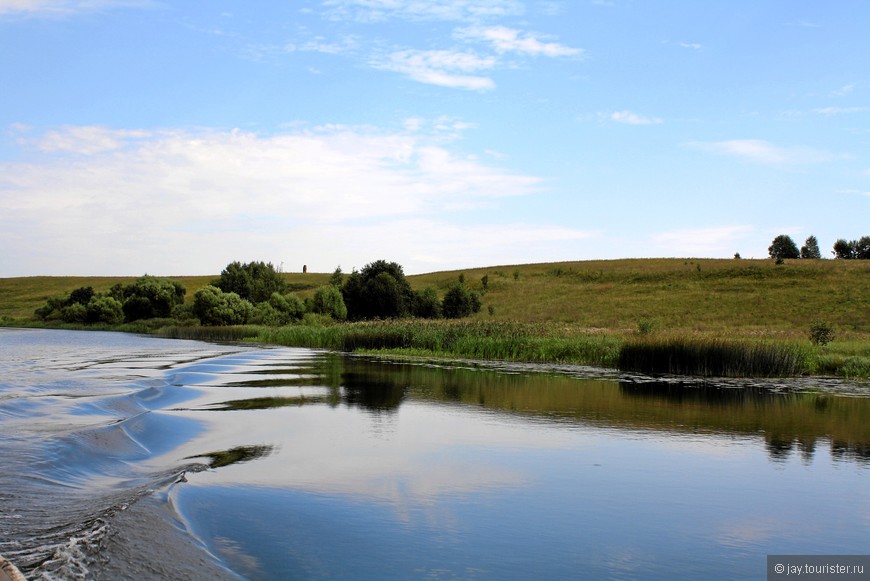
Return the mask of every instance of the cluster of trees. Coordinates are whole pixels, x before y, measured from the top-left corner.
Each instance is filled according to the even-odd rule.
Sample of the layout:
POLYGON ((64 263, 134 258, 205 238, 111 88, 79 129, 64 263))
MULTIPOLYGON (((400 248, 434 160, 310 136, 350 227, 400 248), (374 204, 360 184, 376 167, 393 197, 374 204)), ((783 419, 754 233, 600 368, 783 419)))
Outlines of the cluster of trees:
MULTIPOLYGON (((783 234, 775 238, 768 250, 770 257, 778 260, 785 259, 820 259, 821 255, 816 237, 811 235, 806 240, 805 245, 799 249, 790 236, 783 234)), ((840 259, 870 259, 870 236, 864 236, 857 240, 848 241, 844 239, 837 240, 833 247, 834 257, 840 259)))
POLYGON ((443 299, 439 301, 437 291, 430 286, 418 291, 412 290, 399 263, 378 260, 367 265, 360 271, 353 271, 342 284, 340 269, 333 276, 333 283, 339 287, 350 320, 397 318, 412 316, 423 318, 461 318, 480 311, 481 307, 480 295, 466 286, 463 277, 448 289, 443 299))
POLYGON ((177 281, 145 275, 129 285, 116 284, 107 293, 96 293, 91 286, 81 287, 66 295, 49 298, 44 306, 36 309, 35 314, 40 320, 59 320, 72 323, 100 323, 117 324, 145 319, 170 317, 183 304, 186 291, 185 287, 177 281))
POLYGON ((60 320, 72 323, 97 323, 118 324, 142 319, 169 318, 188 323, 199 321, 202 325, 217 326, 251 324, 278 326, 300 321, 309 313, 328 317, 334 320, 359 320, 409 317, 436 318, 460 318, 481 311, 481 297, 465 285, 463 278, 449 288, 441 301, 436 290, 430 287, 417 291, 412 290, 399 263, 378 260, 346 276, 337 268, 328 284, 316 289, 312 296, 303 300, 291 292, 285 280, 271 263, 257 262, 246 263, 234 262, 227 265, 218 278, 195 292, 189 305, 184 303, 186 289, 177 281, 145 275, 129 285, 115 285, 107 293, 97 294, 92 287, 82 287, 64 296, 51 298, 34 313, 42 320, 60 320))

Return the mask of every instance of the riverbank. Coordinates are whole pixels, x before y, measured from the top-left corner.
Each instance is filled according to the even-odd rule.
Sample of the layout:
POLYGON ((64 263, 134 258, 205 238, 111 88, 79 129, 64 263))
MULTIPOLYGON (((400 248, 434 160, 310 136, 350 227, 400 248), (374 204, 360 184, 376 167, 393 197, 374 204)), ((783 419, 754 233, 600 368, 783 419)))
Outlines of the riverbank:
MULTIPOLYGON (((460 321, 401 320, 337 324, 322 320, 276 328, 247 326, 239 328, 178 327, 169 319, 98 328, 209 340, 250 339, 272 344, 354 351, 367 350, 411 355, 590 365, 613 368, 628 364, 621 354, 629 347, 647 359, 654 350, 660 364, 663 344, 668 345, 667 359, 677 352, 700 358, 691 368, 727 368, 747 374, 828 375, 855 378, 870 378, 870 260, 788 260, 782 265, 769 260, 662 259, 634 259, 502 266, 408 276, 414 289, 433 288, 440 295, 460 278, 482 296, 482 312, 460 321), (811 330, 818 323, 830 329, 834 339, 825 345, 810 342, 811 330), (789 362, 785 369, 776 366, 757 369, 753 354, 771 352, 774 360, 789 362), (710 363, 709 358, 722 358, 727 351, 742 364, 737 367, 710 363)), ((28 279, 0 279, 0 324, 15 326, 45 326, 34 321, 33 311, 51 296, 90 284, 98 293, 123 280, 114 278, 37 277, 28 279)), ((283 273, 288 285, 303 299, 329 280, 329 274, 283 273)), ((215 277, 175 277, 187 287, 187 298, 215 277)), ((678 372, 686 366, 676 365, 671 371, 678 372)))

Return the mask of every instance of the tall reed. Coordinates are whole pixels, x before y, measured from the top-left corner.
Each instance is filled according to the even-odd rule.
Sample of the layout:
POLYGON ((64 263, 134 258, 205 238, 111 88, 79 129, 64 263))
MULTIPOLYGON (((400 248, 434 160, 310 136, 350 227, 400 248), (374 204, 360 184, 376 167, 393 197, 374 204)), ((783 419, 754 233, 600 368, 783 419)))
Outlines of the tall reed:
POLYGON ((795 343, 776 343, 753 341, 732 341, 719 339, 683 338, 653 339, 630 340, 621 347, 618 360, 618 368, 623 371, 716 377, 781 377, 799 375, 808 369, 810 354, 807 348, 795 343))

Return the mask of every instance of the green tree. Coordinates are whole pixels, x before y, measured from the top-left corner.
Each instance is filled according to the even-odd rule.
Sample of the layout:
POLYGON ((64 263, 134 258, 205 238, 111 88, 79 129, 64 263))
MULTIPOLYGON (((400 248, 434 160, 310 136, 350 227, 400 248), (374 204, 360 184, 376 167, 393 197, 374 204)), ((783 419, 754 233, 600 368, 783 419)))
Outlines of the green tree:
POLYGON ((856 258, 857 253, 856 251, 857 241, 848 241, 844 239, 838 239, 833 246, 833 252, 836 259, 852 259, 856 258))
POLYGON ((415 293, 413 313, 417 317, 433 319, 441 317, 441 303, 438 297, 437 291, 431 287, 427 287, 415 293))
POLYGON ((794 259, 799 258, 800 254, 797 246, 791 238, 790 236, 782 234, 776 237, 769 248, 769 254, 771 258, 778 259, 794 259))
POLYGON ((213 285, 225 292, 235 293, 242 298, 254 303, 266 302, 274 292, 284 293, 287 288, 286 282, 271 263, 257 262, 243 263, 236 261, 227 265, 213 285))
POLYGON ((855 253, 855 258, 860 259, 870 259, 870 235, 862 237, 854 243, 855 253))
POLYGON ((444 317, 449 318, 460 318, 469 316, 480 311, 482 306, 480 298, 478 294, 470 290, 463 284, 456 284, 447 291, 442 302, 442 312, 444 317))
POLYGON ((806 239, 805 244, 800 250, 800 257, 803 259, 820 259, 821 255, 816 237, 813 234, 806 239))
POLYGON ((194 294, 193 307, 193 312, 200 320, 203 325, 220 326, 246 324, 253 313, 253 307, 250 302, 240 297, 237 293, 231 292, 227 293, 216 287, 210 285, 200 289, 194 294))
POLYGON ((315 292, 312 301, 312 312, 327 315, 336 320, 346 320, 348 312, 342 294, 336 286, 331 284, 317 288, 315 292))
POLYGON ((110 289, 110 296, 118 300, 117 294, 120 293, 126 321, 132 321, 160 317, 170 317, 173 309, 177 305, 183 304, 186 291, 185 287, 177 281, 146 275, 129 285, 123 287, 110 289))
POLYGON ((414 294, 404 275, 402 267, 398 263, 379 260, 366 265, 360 272, 352 272, 342 286, 341 291, 348 313, 348 317, 353 320, 402 317, 410 315, 413 307, 414 294))
POLYGON ((87 312, 87 321, 91 323, 121 324, 124 320, 123 304, 116 299, 110 296, 94 296, 88 303, 86 308, 87 312))
POLYGON ((86 306, 78 302, 72 302, 72 303, 63 307, 60 311, 60 316, 63 321, 69 323, 86 323, 88 315, 87 308, 86 306))

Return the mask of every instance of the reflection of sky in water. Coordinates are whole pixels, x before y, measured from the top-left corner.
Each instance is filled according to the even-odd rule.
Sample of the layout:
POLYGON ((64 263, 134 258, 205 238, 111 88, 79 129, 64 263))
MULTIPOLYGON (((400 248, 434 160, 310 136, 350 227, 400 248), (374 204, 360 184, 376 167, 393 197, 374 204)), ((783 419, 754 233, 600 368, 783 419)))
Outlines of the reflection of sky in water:
MULTIPOLYGON (((762 578, 767 553, 863 553, 870 542, 870 399, 832 394, 654 384, 631 384, 539 373, 509 374, 493 370, 393 364, 298 349, 261 349, 154 340, 110 334, 89 334, 76 353, 76 334, 57 333, 23 351, 35 353, 39 374, 28 374, 24 356, 0 361, 7 381, 0 399, 7 459, 23 466, 35 452, 45 455, 29 465, 30 474, 78 495, 174 481, 182 465, 191 468, 169 495, 192 531, 236 570, 254 579, 331 576, 341 578, 762 578), (196 472, 194 463, 213 469, 196 472)), ((39 334, 19 333, 24 341, 39 334)))
MULTIPOLYGON (((643 578, 745 578, 761 575, 766 553, 863 551, 869 538, 867 521, 855 521, 856 510, 866 514, 870 501, 862 482, 869 470, 859 463, 838 464, 823 445, 808 462, 797 454, 773 462, 761 436, 619 427, 533 416, 417 397, 412 390, 395 409, 374 411, 344 404, 329 407, 328 388, 274 388, 269 394, 282 398, 307 397, 310 403, 247 411, 209 411, 209 404, 183 413, 215 424, 205 432, 211 448, 228 448, 243 443, 272 446, 270 454, 256 460, 189 475, 189 483, 176 489, 176 501, 196 532, 233 566, 254 578, 267 578, 279 571, 293 571, 304 577, 324 575, 350 578, 417 577, 529 578, 573 576, 643 578)), ((221 392, 222 403, 244 396, 244 387, 221 392)), ((195 440, 181 448, 200 449, 206 444, 195 440)))

